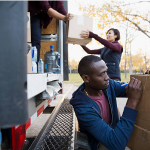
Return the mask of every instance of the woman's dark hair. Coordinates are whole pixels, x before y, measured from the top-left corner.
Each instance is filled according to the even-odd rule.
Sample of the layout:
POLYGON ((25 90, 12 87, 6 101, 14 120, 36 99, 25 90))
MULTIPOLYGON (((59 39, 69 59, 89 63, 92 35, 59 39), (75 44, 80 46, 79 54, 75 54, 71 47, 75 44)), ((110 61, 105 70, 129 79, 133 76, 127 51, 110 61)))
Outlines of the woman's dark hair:
POLYGON ((115 41, 118 41, 120 38, 120 33, 118 29, 111 28, 107 31, 106 35, 110 30, 113 30, 115 36, 116 34, 117 36, 117 38, 115 38, 115 41))

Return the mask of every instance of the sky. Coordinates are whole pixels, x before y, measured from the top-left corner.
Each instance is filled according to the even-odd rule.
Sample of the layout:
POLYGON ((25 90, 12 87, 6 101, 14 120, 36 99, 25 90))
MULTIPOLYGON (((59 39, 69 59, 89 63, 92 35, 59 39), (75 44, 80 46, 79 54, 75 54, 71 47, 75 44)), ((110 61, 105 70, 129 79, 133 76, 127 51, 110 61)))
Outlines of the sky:
MULTIPOLYGON (((150 39, 148 38, 143 34, 139 32, 138 36, 134 39, 131 45, 132 50, 131 52, 132 54, 136 54, 136 52, 140 49, 144 52, 149 53, 150 43, 150 39)), ((85 5, 90 4, 96 3, 98 4, 102 4, 107 1, 111 1, 109 0, 68 0, 68 13, 71 13, 77 15, 83 15, 79 10, 79 5, 77 4, 81 3, 85 5)), ((76 61, 80 61, 80 59, 84 56, 88 54, 78 45, 68 44, 69 60, 75 59, 76 61)), ((103 45, 98 45, 95 40, 92 40, 92 44, 88 44, 87 47, 91 49, 95 49, 103 47, 103 45)), ((93 32, 98 34, 99 32, 100 34, 100 29, 98 29, 97 24, 96 18, 93 18, 93 32)), ((140 7, 140 10, 144 11, 142 12, 147 11, 147 10, 149 7, 146 8, 145 6, 140 4, 141 5, 139 5, 135 7, 140 7)), ((125 40, 125 36, 123 31, 121 30, 120 29, 121 36, 121 42, 123 43, 122 41, 125 40)), ((131 0, 124 0, 127 2, 131 2, 131 0)), ((132 2, 136 1, 140 1, 138 0, 132 0, 132 2)), ((132 5, 133 9, 134 9, 135 5, 132 5)), ((107 28, 103 30, 107 30, 105 31, 109 30, 107 28)), ((105 38, 104 36, 103 38, 105 38)))

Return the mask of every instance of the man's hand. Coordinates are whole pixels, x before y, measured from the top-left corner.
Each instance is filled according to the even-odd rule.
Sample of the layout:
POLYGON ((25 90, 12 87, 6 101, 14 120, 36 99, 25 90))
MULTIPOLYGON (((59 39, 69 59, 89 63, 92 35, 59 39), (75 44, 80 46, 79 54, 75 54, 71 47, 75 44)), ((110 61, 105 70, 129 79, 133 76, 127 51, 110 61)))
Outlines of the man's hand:
POLYGON ((82 31, 80 35, 81 38, 89 38, 89 31, 88 30, 86 31, 82 31))
POLYGON ((127 107, 134 109, 135 109, 141 97, 142 93, 142 82, 139 80, 132 77, 129 83, 126 87, 127 97, 128 95, 128 100, 126 104, 126 108, 127 107))

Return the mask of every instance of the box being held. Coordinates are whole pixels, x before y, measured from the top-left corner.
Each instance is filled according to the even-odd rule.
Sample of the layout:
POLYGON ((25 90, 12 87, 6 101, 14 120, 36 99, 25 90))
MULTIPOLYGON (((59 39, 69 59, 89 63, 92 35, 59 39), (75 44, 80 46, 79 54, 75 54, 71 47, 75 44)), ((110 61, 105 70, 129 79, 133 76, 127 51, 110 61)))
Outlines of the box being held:
POLYGON ((84 30, 84 31, 88 30, 92 32, 93 30, 93 19, 92 17, 88 17, 84 16, 74 15, 73 19, 72 19, 67 22, 66 31, 66 40, 65 38, 66 43, 77 44, 81 45, 85 45, 89 43, 92 39, 90 38, 84 39, 80 37, 80 33, 84 30))
POLYGON ((130 139, 127 146, 132 150, 150 150, 150 117, 150 75, 131 75, 130 78, 134 77, 142 81, 142 87, 143 89, 142 96, 137 106, 136 110, 138 110, 138 112, 133 131, 130 139))

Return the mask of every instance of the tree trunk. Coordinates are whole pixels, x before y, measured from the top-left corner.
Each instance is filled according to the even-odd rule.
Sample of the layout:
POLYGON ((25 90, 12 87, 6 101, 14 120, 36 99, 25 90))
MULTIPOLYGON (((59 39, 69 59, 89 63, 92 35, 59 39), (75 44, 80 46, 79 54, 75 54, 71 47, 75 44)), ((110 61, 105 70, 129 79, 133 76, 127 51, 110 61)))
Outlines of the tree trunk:
POLYGON ((127 54, 127 49, 126 51, 127 47, 127 35, 128 37, 127 32, 128 28, 128 24, 127 23, 126 34, 125 47, 125 67, 124 65, 125 78, 127 78, 127 72, 126 68, 127 60, 126 58, 127 54))
POLYGON ((130 76, 133 72, 132 71, 132 61, 131 48, 131 41, 130 44, 130 63, 129 70, 130 76))

